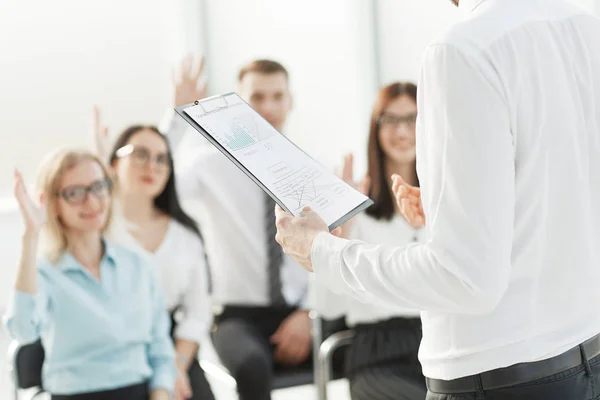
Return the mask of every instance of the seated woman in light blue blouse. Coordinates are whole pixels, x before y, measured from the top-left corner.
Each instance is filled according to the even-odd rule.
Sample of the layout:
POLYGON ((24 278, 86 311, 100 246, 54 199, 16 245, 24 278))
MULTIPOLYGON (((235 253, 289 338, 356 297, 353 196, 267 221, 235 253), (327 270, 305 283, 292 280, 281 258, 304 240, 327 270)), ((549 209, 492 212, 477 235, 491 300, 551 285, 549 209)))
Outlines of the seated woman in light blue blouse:
POLYGON ((145 258, 137 253, 108 243, 103 237, 111 218, 111 184, 105 169, 96 157, 87 152, 61 150, 51 155, 42 165, 38 178, 41 207, 28 195, 21 175, 15 171, 15 194, 26 225, 23 241, 22 254, 13 296, 5 318, 5 323, 12 337, 22 343, 29 343, 41 338, 45 353, 43 384, 54 400, 113 400, 170 399, 176 376, 173 345, 169 335, 170 323, 159 286, 155 280, 154 269, 145 258), (36 261, 38 244, 42 227, 47 247, 41 260, 36 261))

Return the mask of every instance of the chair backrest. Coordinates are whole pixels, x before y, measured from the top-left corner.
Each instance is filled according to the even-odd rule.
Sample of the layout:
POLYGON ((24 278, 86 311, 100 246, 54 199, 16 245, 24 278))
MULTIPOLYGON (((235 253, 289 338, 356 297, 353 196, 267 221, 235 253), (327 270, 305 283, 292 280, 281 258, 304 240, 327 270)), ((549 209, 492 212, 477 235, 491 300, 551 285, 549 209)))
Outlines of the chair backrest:
MULTIPOLYGON (((326 320, 322 318, 315 312, 311 312, 313 321, 312 327, 313 351, 313 356, 315 359, 313 365, 305 365, 295 368, 276 368, 274 372, 272 387, 273 390, 311 384, 315 383, 315 368, 318 364, 316 358, 323 339, 325 339, 336 333, 347 329, 344 317, 334 320, 326 320)), ((344 353, 338 353, 336 359, 332 362, 333 377, 338 378, 344 375, 343 360, 344 353)))
POLYGON ((21 389, 26 389, 36 387, 42 387, 42 368, 44 360, 44 350, 40 341, 39 340, 33 343, 25 345, 17 346, 12 355, 13 369, 14 378, 16 379, 15 386, 21 389))

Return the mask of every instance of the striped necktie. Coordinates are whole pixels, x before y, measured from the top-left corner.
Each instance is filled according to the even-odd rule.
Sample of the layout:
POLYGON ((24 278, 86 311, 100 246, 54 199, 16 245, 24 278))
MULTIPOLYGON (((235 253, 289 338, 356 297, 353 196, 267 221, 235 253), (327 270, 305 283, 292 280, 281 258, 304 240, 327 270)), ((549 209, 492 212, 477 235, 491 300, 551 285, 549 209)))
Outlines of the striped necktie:
POLYGON ((281 247, 275 239, 276 231, 277 233, 275 215, 274 211, 276 203, 272 200, 270 196, 265 193, 265 218, 267 238, 268 272, 268 288, 271 305, 276 306, 282 306, 286 304, 285 300, 282 293, 281 275, 280 272, 283 259, 283 253, 281 247))

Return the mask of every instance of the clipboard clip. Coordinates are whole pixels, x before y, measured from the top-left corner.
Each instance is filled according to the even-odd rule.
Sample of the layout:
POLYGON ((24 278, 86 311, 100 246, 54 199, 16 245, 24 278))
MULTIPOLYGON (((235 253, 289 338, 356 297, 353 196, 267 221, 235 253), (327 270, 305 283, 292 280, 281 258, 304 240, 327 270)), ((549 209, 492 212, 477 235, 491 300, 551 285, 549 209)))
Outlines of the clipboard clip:
POLYGON ((197 100, 193 102, 195 103, 193 104, 198 105, 199 103, 199 101, 197 100))

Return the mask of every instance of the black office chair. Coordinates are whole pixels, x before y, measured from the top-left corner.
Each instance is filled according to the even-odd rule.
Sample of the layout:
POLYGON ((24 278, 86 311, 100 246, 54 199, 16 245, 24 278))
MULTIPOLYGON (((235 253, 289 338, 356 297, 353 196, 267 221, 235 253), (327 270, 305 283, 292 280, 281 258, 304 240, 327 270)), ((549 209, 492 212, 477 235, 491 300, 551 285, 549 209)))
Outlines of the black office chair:
POLYGON ((33 393, 27 400, 32 400, 36 398, 44 392, 42 381, 42 369, 44 358, 44 350, 39 340, 30 344, 20 345, 15 341, 10 344, 8 353, 9 371, 12 378, 14 390, 14 400, 20 400, 20 390, 31 389, 33 393))
MULTIPOLYGON (((297 367, 299 368, 275 369, 272 385, 272 390, 285 389, 297 386, 306 385, 315 383, 319 386, 323 375, 321 371, 321 363, 319 357, 319 353, 323 342, 323 338, 327 338, 340 331, 347 329, 343 319, 333 320, 331 321, 322 319, 314 310, 309 313, 312 323, 313 359, 312 365, 297 367)), ((236 389, 236 382, 227 369, 220 365, 208 360, 200 360, 201 365, 206 374, 224 383, 232 389, 236 389)), ((328 370, 329 374, 324 375, 328 379, 338 379, 344 376, 343 357, 344 353, 334 354, 332 349, 328 355, 328 370)))

